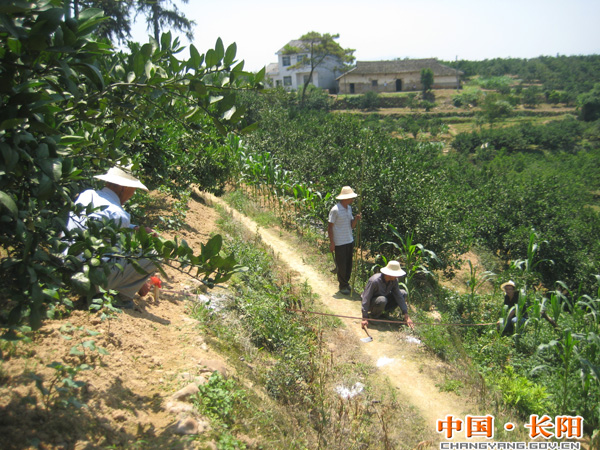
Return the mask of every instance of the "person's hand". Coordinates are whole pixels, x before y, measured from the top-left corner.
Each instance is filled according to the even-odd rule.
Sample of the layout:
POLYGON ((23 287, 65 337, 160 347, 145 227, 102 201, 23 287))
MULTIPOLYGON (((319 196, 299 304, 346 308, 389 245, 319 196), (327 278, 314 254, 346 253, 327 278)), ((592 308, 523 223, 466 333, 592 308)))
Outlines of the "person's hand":
POLYGON ((368 321, 367 319, 363 319, 361 323, 361 328, 366 329, 368 326, 368 321))
POLYGON ((412 329, 410 330, 414 330, 414 324, 410 317, 406 316, 405 318, 406 324, 412 329))
POLYGON ((355 218, 359 220, 362 218, 362 214, 360 213, 359 213, 355 215, 355 218))
POLYGON ((330 251, 330 252, 334 253, 335 249, 335 244, 332 242, 331 242, 329 247, 330 251))
MULTIPOLYGON (((149 227, 144 227, 147 234, 156 237, 158 236, 158 233, 151 228, 149 227)), ((140 227, 139 226, 135 226, 134 229, 135 230, 137 231, 140 227)))

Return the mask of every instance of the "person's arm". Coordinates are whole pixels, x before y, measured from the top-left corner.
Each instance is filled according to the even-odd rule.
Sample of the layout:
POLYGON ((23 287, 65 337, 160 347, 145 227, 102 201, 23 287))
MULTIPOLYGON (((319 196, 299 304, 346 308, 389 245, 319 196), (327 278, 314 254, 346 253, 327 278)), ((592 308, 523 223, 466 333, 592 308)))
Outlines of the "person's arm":
POLYGON ((414 330, 414 325, 411 319, 408 314, 408 308, 406 302, 406 298, 407 294, 405 290, 400 290, 397 282, 396 285, 393 289, 393 293, 396 300, 404 316, 404 320, 409 327, 414 330))
POLYGON ((335 246, 333 232, 333 228, 334 224, 330 222, 328 224, 328 233, 329 241, 330 243, 329 248, 332 253, 335 251, 335 246))
POLYGON ((357 225, 358 222, 361 218, 362 217, 360 213, 355 216, 354 217, 351 222, 351 227, 354 229, 357 225))
POLYGON ((362 298, 361 306, 362 308, 362 320, 361 324, 362 328, 367 328, 368 324, 368 312, 370 308, 370 301, 374 294, 375 287, 375 283, 369 280, 361 296, 362 298))

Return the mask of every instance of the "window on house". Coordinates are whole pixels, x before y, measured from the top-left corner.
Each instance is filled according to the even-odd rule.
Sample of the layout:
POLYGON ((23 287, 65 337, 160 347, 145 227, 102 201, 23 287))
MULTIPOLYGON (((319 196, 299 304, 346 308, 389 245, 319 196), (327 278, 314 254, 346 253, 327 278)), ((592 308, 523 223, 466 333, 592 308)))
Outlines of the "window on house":
POLYGON ((306 60, 306 55, 300 54, 302 55, 297 55, 297 63, 304 63, 305 58, 306 60))
POLYGON ((282 56, 282 65, 285 66, 290 66, 291 64, 290 56, 282 56))
POLYGON ((309 81, 308 75, 304 75, 303 77, 303 81, 305 84, 308 80, 308 82, 313 82, 313 79, 311 75, 310 79, 309 81))
POLYGON ((378 85, 378 80, 372 80, 371 83, 372 83, 372 87, 377 87, 378 85))
POLYGON ((280 87, 282 84, 282 80, 276 80, 276 87, 280 87))
POLYGON ((283 85, 286 86, 291 86, 292 84, 292 77, 290 76, 287 76, 283 77, 283 85))

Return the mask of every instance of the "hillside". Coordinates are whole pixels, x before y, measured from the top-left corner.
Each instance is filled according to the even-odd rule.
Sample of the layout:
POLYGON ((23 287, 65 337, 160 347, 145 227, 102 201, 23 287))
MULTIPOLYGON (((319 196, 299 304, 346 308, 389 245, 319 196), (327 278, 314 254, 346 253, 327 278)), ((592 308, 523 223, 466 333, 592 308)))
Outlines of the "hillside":
MULTIPOLYGON (((31 334, 31 342, 4 349, 0 413, 0 446, 4 449, 41 448, 45 449, 164 448, 229 448, 216 443, 209 419, 194 412, 188 396, 215 371, 234 379, 263 397, 262 389, 249 381, 247 371, 255 363, 235 361, 216 344, 215 337, 198 328, 198 321, 189 315, 198 301, 196 295, 180 295, 179 292, 192 292, 194 281, 169 270, 169 279, 165 279, 158 301, 150 295, 136 301, 136 307, 104 321, 97 314, 79 310, 57 320, 47 321, 39 331, 31 334), (75 367, 84 362, 93 368, 79 372, 73 379, 85 383, 71 400, 56 393, 59 383, 51 390, 53 370, 45 366, 52 360, 75 367), (105 349, 107 353, 102 355, 83 343, 84 355, 72 355, 70 349, 91 338, 96 347, 105 349), (36 377, 49 392, 44 398, 34 381, 36 377), (73 406, 77 401, 84 404, 79 410, 73 406), (66 401, 54 403, 58 397, 66 401)), ((376 325, 370 330, 375 342, 361 343, 360 338, 365 337, 357 319, 342 319, 344 324, 329 332, 325 346, 336 361, 351 357, 369 366, 375 380, 383 376, 397 394, 406 417, 401 419, 412 428, 407 441, 391 441, 391 448, 413 448, 421 442, 421 448, 431 445, 440 437, 435 431, 436 420, 450 414, 459 417, 476 412, 477 407, 451 392, 441 392, 436 386, 457 370, 431 356, 412 334, 390 325, 376 325)), ((271 247, 283 269, 294 274, 294 285, 308 283, 327 311, 343 316, 359 317, 360 307, 357 294, 351 299, 339 296, 332 276, 304 262, 305 256, 282 231, 265 229, 249 219, 229 210, 249 232, 258 232, 263 242, 271 247)), ((181 234, 193 248, 198 246, 217 230, 215 208, 191 199, 186 224, 181 234)), ((237 435, 238 443, 246 448, 287 448, 265 436, 257 425, 252 436, 237 435)), ((205 295, 214 300, 230 294, 218 288, 205 295)), ((208 204, 223 202, 207 195, 208 204)))

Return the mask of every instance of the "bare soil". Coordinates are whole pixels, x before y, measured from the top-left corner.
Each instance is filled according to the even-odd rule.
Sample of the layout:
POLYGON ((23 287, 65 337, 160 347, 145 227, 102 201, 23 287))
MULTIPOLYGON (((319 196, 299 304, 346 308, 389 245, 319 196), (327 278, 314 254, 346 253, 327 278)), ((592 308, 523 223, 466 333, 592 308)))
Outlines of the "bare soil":
MULTIPOLYGON (((0 369, 0 449, 30 449, 181 448, 216 448, 215 443, 191 439, 186 432, 186 406, 176 403, 173 394, 214 370, 224 373, 229 370, 223 357, 209 348, 188 313, 195 300, 194 296, 181 296, 178 292, 194 292, 198 286, 194 280, 168 268, 169 278, 164 280, 158 300, 151 295, 135 299, 136 309, 127 310, 110 320, 101 320, 99 316, 85 311, 75 311, 60 319, 47 321, 33 336, 32 342, 4 349, 0 369), (52 406, 57 390, 52 390, 45 399, 33 378, 36 373, 45 389, 51 388, 55 370, 46 366, 55 361, 75 367, 81 364, 93 365, 93 370, 80 371, 74 379, 85 382, 82 399, 86 405, 77 409, 52 406), (108 353, 103 355, 83 345, 91 339, 108 353), (70 355, 72 347, 85 350, 83 355, 70 355), (63 437, 78 435, 75 441, 63 437)), ((250 219, 230 210, 231 214, 272 248, 282 265, 287 265, 298 283, 307 282, 329 311, 341 316, 347 331, 373 365, 386 375, 402 399, 414 407, 434 436, 437 420, 449 415, 460 417, 478 412, 467 397, 441 391, 435 386, 454 370, 435 358, 416 342, 410 331, 386 324, 372 326, 369 331, 374 340, 368 344, 359 341, 366 336, 360 326, 360 298, 356 292, 352 298, 339 295, 333 274, 319 272, 305 262, 303 254, 282 231, 262 228, 250 219)), ((205 202, 190 200, 186 227, 178 234, 197 250, 216 228, 215 221, 217 215, 212 205, 223 201, 204 193, 205 202)), ((249 441, 248 448, 256 448, 258 443, 249 441)), ((355 351, 351 349, 336 348, 336 352, 355 351)), ((202 421, 194 426, 203 428, 202 421)))
MULTIPOLYGON (((182 418, 164 408, 174 393, 207 371, 208 366, 219 367, 220 356, 212 352, 196 329, 196 322, 187 315, 190 298, 173 293, 198 287, 193 280, 171 269, 167 269, 170 278, 162 280, 163 285, 158 301, 151 295, 135 299, 136 307, 105 321, 86 311, 75 311, 63 319, 46 321, 29 344, 20 343, 13 351, 5 349, 1 367, 0 404, 0 449, 95 449, 139 443, 139 448, 196 448, 194 444, 174 432, 182 418), (79 373, 74 379, 86 382, 83 399, 87 406, 77 410, 46 406, 32 378, 34 372, 44 379, 43 384, 48 389, 54 376, 54 370, 45 366, 55 361, 62 362, 74 367, 84 363, 94 367, 79 373), (109 351, 105 356, 87 348, 84 356, 69 355, 73 346, 83 349, 82 343, 91 339, 95 340, 95 345, 109 351), (64 441, 63 435, 72 435, 74 428, 80 436, 77 443, 64 441), (100 334, 91 337, 89 331, 100 334)), ((191 200, 187 220, 187 226, 180 234, 192 248, 198 249, 215 229, 215 210, 191 200)))

